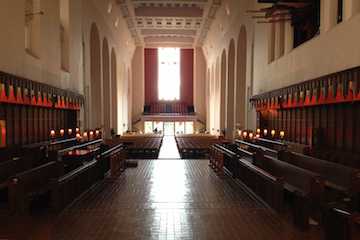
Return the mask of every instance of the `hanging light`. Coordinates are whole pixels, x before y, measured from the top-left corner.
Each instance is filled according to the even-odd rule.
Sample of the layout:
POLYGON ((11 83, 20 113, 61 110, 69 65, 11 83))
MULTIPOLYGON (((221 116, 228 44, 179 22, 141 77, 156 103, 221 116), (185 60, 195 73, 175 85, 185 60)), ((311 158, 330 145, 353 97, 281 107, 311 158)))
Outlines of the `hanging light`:
POLYGON ((60 135, 63 136, 64 136, 65 131, 63 130, 65 129, 61 129, 60 131, 60 135))
POLYGON ((259 127, 256 131, 257 134, 260 134, 261 132, 260 128, 259 127))
POLYGON ((68 129, 68 135, 72 135, 72 131, 74 131, 72 129, 68 129))

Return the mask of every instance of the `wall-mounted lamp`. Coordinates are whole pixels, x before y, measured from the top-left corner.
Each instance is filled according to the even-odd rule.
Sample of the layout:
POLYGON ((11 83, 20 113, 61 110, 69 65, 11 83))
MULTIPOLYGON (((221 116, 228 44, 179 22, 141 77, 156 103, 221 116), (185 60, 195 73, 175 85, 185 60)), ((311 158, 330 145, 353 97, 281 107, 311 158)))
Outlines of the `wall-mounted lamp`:
POLYGON ((263 131, 264 136, 267 136, 268 132, 267 128, 266 130, 265 128, 263 131))
POLYGON ((55 130, 51 130, 50 133, 50 137, 53 138, 54 138, 56 134, 55 130))
POLYGON ((271 130, 271 133, 272 137, 275 137, 276 132, 273 128, 273 130, 271 130))
POLYGON ((283 139, 284 139, 285 133, 284 131, 280 131, 279 135, 280 133, 280 138, 283 139))

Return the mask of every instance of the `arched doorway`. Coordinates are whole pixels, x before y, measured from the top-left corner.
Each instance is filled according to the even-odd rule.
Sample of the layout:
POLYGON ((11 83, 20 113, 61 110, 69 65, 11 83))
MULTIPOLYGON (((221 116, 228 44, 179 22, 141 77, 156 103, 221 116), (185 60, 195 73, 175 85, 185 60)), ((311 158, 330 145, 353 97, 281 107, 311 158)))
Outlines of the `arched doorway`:
POLYGON ((235 99, 236 97, 235 107, 236 109, 235 114, 236 128, 245 128, 246 120, 245 122, 246 116, 246 85, 247 53, 247 39, 245 26, 241 26, 240 31, 238 38, 237 54, 236 88, 235 99))
POLYGON ((226 125, 225 120, 226 122, 226 74, 226 53, 225 48, 222 53, 221 60, 221 67, 220 86, 220 131, 222 131, 225 129, 226 125))
POLYGON ((93 23, 91 27, 90 40, 90 75, 91 73, 90 80, 90 128, 97 128, 101 127, 102 106, 101 105, 101 55, 99 31, 95 23, 93 23))
POLYGON ((109 53, 109 48, 107 39, 105 38, 103 41, 102 55, 103 63, 103 99, 104 119, 104 127, 105 137, 109 137, 110 135, 111 123, 111 110, 111 108, 112 110, 110 98, 111 100, 110 85, 110 67, 109 60, 110 62, 109 53))
POLYGON ((111 128, 115 130, 115 133, 118 133, 117 120, 118 122, 118 103, 117 76, 117 64, 116 53, 114 49, 114 47, 111 52, 111 97, 112 115, 111 113, 112 119, 111 124, 111 128))
POLYGON ((227 88, 227 92, 226 113, 226 137, 230 139, 234 138, 234 84, 234 79, 235 75, 234 71, 235 65, 235 44, 234 39, 231 39, 229 46, 228 63, 228 73, 227 88))
POLYGON ((206 130, 209 131, 210 131, 210 95, 211 97, 210 87, 211 81, 210 70, 209 65, 207 69, 206 82, 205 98, 206 106, 206 130))

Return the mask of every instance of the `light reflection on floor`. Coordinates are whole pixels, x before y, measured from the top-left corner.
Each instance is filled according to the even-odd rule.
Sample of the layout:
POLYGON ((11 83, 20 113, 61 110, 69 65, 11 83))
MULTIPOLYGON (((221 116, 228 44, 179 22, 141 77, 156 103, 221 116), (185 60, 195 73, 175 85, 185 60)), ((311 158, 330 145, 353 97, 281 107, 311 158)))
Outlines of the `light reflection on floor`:
POLYGON ((159 157, 161 159, 176 159, 180 158, 180 157, 174 136, 164 136, 162 146, 160 150, 159 157))

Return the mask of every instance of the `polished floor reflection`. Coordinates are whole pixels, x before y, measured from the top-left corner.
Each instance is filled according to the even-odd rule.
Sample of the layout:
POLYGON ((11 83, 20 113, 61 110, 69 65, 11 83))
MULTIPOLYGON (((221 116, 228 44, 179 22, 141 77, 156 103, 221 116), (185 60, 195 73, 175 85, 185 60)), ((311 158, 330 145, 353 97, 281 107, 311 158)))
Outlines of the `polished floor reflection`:
POLYGON ((58 216, 48 215, 46 210, 31 217, 10 217, 0 211, 0 239, 15 240, 82 240, 157 239, 190 239, 219 240, 226 239, 233 240, 237 239, 252 240, 296 240, 305 239, 310 240, 321 239, 317 230, 305 232, 301 232, 294 228, 292 224, 284 220, 246 192, 242 186, 230 177, 226 176, 220 178, 210 169, 206 160, 139 160, 138 168, 130 168, 117 179, 107 179, 93 188, 58 216))
MULTIPOLYGON (((82 239, 211 239, 242 239, 247 240, 260 239, 264 240, 271 239, 283 240, 300 239, 310 239, 309 233, 302 233, 293 228, 291 224, 284 221, 278 216, 249 195, 239 184, 229 177, 218 178, 208 166, 208 162, 204 160, 153 160, 145 161, 140 161, 137 169, 128 169, 125 174, 115 180, 107 180, 84 196, 72 206, 62 213, 55 223, 53 238, 57 240, 82 239)), ((312 235, 312 239, 317 239, 312 235)))

